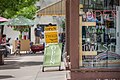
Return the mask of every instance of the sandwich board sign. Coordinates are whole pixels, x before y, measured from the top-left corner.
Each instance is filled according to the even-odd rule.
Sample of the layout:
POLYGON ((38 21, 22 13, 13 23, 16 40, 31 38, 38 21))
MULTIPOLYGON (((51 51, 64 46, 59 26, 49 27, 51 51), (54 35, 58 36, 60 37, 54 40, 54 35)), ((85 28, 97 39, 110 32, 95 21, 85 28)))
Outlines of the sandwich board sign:
POLYGON ((42 70, 44 73, 44 67, 59 67, 59 71, 60 70, 61 62, 61 55, 62 43, 58 43, 56 44, 50 44, 45 47, 44 54, 43 64, 43 68, 42 70))
POLYGON ((57 26, 47 26, 49 27, 45 27, 44 30, 44 34, 45 42, 46 44, 53 43, 58 43, 59 42, 58 39, 58 31, 57 26))
POLYGON ((47 44, 50 43, 58 43, 58 32, 56 31, 46 31, 45 33, 44 31, 45 37, 45 41, 47 44))

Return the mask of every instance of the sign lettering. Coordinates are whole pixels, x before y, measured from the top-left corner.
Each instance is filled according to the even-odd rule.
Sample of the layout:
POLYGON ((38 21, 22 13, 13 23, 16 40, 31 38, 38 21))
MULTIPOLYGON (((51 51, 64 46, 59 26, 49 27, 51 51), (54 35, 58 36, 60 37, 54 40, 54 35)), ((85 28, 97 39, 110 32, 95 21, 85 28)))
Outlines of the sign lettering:
POLYGON ((58 35, 57 26, 47 26, 49 27, 45 27, 44 31, 45 29, 44 33, 45 35, 44 34, 45 38, 45 42, 48 44, 49 43, 58 43, 58 35))
POLYGON ((62 46, 61 48, 62 44, 60 43, 56 44, 49 44, 49 45, 45 47, 44 55, 43 66, 46 67, 56 66, 60 66, 61 64, 61 52, 62 46))
POLYGON ((57 27, 55 26, 48 26, 47 28, 46 26, 44 30, 47 31, 56 31, 57 29, 57 27))
POLYGON ((45 32, 45 39, 46 43, 58 43, 58 33, 56 32, 45 32))
POLYGON ((56 47, 57 46, 51 46, 51 50, 52 52, 50 62, 52 64, 56 63, 55 62, 54 58, 56 47))

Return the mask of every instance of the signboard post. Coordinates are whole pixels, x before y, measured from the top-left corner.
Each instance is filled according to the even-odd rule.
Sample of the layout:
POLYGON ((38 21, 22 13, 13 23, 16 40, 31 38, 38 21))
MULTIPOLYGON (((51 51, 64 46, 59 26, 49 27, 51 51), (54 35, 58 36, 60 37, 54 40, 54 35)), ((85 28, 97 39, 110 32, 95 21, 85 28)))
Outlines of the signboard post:
POLYGON ((59 71, 60 70, 61 64, 61 53, 62 43, 57 43, 59 44, 49 44, 49 45, 45 47, 44 55, 43 66, 42 70, 44 73, 44 67, 59 67, 59 71))
POLYGON ((58 33, 55 31, 51 31, 49 32, 45 32, 45 42, 48 43, 58 43, 58 33))
POLYGON ((119 5, 116 9, 117 13, 116 22, 116 53, 119 54, 120 54, 120 9, 119 5))
POLYGON ((44 56, 43 65, 42 71, 44 72, 44 68, 47 67, 59 67, 59 71, 60 70, 61 64, 61 55, 62 43, 59 43, 58 38, 58 34, 57 27, 55 26, 47 26, 49 27, 45 27, 44 36, 46 44, 44 52, 44 56))
POLYGON ((58 43, 59 42, 58 39, 58 34, 57 27, 55 26, 48 26, 50 27, 45 27, 44 31, 45 29, 44 33, 45 35, 44 34, 46 44, 53 43, 58 43))

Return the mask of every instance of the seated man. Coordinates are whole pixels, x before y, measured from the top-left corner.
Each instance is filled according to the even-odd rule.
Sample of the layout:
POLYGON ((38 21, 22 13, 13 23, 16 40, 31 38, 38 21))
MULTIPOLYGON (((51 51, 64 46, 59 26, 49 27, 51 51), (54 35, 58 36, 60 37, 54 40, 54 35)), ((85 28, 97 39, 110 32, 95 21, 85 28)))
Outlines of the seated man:
POLYGON ((2 49, 6 49, 4 51, 4 57, 8 57, 7 56, 9 52, 9 51, 6 45, 6 35, 4 34, 2 35, 0 35, 0 45, 2 49))

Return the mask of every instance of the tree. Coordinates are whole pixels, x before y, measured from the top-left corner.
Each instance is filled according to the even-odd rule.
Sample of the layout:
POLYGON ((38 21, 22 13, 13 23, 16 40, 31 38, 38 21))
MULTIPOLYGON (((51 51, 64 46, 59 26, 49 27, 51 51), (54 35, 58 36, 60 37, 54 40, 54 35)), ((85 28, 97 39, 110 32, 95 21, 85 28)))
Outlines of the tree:
POLYGON ((12 30, 19 31, 20 32, 19 37, 19 39, 22 39, 22 33, 24 32, 28 32, 29 31, 29 27, 30 26, 26 27, 21 26, 20 28, 18 27, 14 27, 14 29, 12 30))
POLYGON ((25 7, 21 9, 17 12, 15 16, 20 16, 18 15, 23 16, 24 16, 30 19, 33 18, 34 14, 35 15, 37 9, 36 8, 34 5, 32 5, 28 7, 25 7))
POLYGON ((18 15, 23 15, 25 17, 29 18, 33 18, 33 16, 34 16, 37 9, 34 4, 37 3, 35 2, 39 0, 0 0, 0 16, 7 17, 5 18, 10 18, 14 17, 18 15))
MULTIPOLYGON (((11 18, 19 16, 23 16, 27 18, 32 19, 36 12, 37 8, 35 5, 36 1, 39 1, 37 0, 0 0, 0 16, 7 18, 11 18)), ((14 26, 14 30, 19 31, 20 31, 20 36, 22 33, 23 32, 29 31, 29 28, 23 28, 25 27, 19 28, 15 28, 14 26)))

